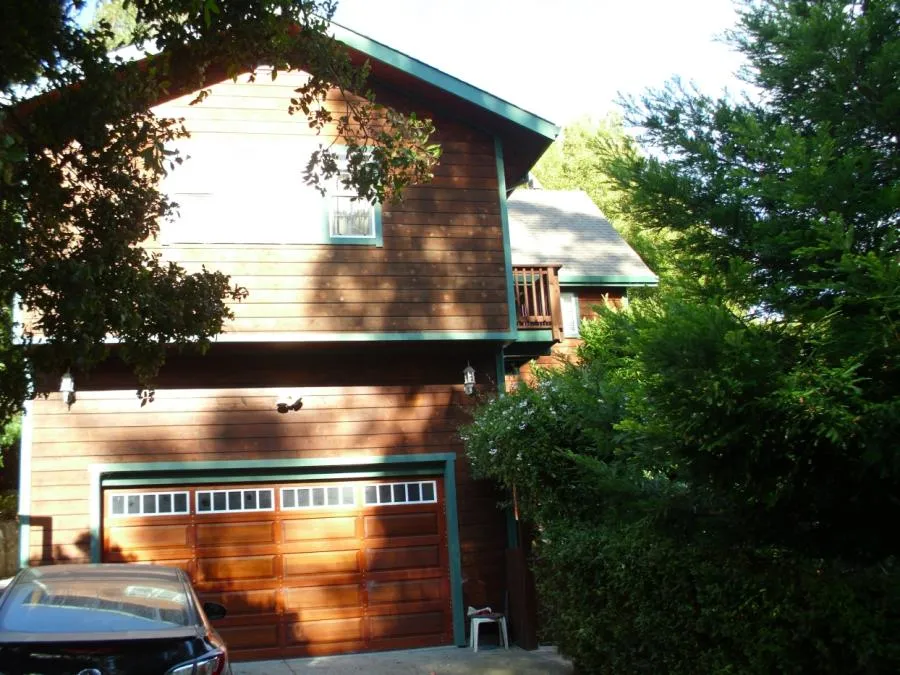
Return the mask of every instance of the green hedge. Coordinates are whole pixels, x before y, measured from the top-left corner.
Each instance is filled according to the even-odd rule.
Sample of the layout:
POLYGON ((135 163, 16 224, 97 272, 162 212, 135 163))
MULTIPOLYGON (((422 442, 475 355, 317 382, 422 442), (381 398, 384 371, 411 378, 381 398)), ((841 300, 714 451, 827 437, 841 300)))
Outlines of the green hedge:
POLYGON ((838 565, 793 557, 782 551, 723 550, 707 548, 701 542, 673 541, 664 537, 647 521, 625 525, 557 524, 546 530, 536 561, 536 576, 545 613, 542 625, 562 653, 575 659, 580 675, 650 673, 657 675, 810 673, 829 675, 900 673, 900 589, 892 560, 868 568, 843 569, 838 565))

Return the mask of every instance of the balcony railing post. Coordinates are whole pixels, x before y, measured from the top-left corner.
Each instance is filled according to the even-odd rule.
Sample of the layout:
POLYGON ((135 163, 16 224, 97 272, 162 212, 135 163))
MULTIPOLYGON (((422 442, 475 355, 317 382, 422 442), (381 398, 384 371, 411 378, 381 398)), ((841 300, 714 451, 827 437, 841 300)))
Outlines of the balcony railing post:
POLYGON ((563 331, 560 292, 557 272, 559 265, 538 267, 526 266, 514 267, 513 271, 516 305, 517 324, 520 329, 551 329, 554 340, 561 340, 563 331))
POLYGON ((561 303, 561 293, 557 271, 557 267, 552 266, 547 269, 548 275, 548 283, 550 303, 551 325, 552 336, 554 340, 561 340, 563 336, 563 323, 561 303))

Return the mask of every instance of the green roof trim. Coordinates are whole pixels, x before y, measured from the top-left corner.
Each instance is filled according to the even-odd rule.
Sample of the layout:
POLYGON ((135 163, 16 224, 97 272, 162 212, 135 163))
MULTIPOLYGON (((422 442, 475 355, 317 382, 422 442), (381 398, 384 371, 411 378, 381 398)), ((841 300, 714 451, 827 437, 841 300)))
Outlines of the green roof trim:
POLYGON ((529 330, 520 330, 516 339, 516 342, 536 342, 540 343, 545 342, 550 343, 554 342, 553 334, 551 329, 529 330))
POLYGON ((555 140, 560 131, 560 127, 534 114, 407 55, 338 24, 331 23, 330 28, 335 38, 341 42, 373 59, 387 64, 423 81, 537 133, 551 140, 555 140))
POLYGON ((641 275, 637 276, 625 275, 610 275, 590 276, 566 274, 564 270, 560 270, 559 275, 559 281, 561 285, 571 286, 602 285, 631 286, 654 286, 658 285, 659 279, 654 275, 641 275))
POLYGON ((518 331, 516 309, 515 285, 512 258, 512 248, 509 223, 505 174, 505 166, 503 154, 503 145, 501 139, 495 135, 494 140, 496 165, 498 184, 498 196, 500 207, 500 213, 503 237, 504 261, 507 286, 507 295, 509 331, 515 335, 518 331))

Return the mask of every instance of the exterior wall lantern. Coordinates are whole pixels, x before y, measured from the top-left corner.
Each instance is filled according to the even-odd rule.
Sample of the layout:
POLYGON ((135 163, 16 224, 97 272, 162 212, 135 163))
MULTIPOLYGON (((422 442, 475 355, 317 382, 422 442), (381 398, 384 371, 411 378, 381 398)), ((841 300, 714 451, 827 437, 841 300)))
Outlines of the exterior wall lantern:
POLYGON ((59 390, 61 393, 63 402, 70 407, 74 401, 75 397, 75 391, 74 378, 68 370, 62 375, 60 383, 59 390))
POLYGON ((276 400, 276 410, 280 413, 284 414, 290 411, 298 411, 303 407, 302 398, 299 394, 292 392, 287 392, 276 400))
POLYGON ((475 390, 475 370, 469 363, 463 372, 464 376, 464 390, 467 395, 472 395, 475 390))

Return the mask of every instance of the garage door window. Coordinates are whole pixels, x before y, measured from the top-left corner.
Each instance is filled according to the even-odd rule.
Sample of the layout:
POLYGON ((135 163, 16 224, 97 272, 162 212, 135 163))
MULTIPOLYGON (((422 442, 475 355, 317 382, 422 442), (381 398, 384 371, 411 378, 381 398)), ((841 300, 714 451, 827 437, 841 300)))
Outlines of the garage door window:
POLYGON ((196 491, 197 513, 212 513, 262 511, 273 511, 273 489, 246 489, 244 490, 224 490, 196 491))
POLYGON ((110 499, 110 515, 115 516, 146 516, 188 514, 188 492, 165 492, 163 493, 140 493, 124 495, 112 495, 110 499))
POLYGON ((352 506, 356 504, 355 490, 353 485, 331 485, 323 486, 288 488, 281 488, 281 506, 283 510, 299 510, 315 508, 322 508, 352 506))
POLYGON ((410 482, 373 485, 365 485, 365 505, 407 504, 436 503, 436 485, 434 481, 427 482, 410 482))

